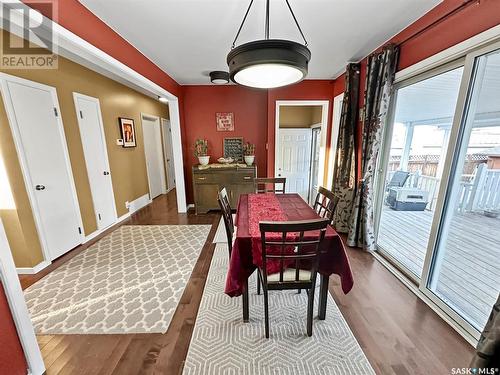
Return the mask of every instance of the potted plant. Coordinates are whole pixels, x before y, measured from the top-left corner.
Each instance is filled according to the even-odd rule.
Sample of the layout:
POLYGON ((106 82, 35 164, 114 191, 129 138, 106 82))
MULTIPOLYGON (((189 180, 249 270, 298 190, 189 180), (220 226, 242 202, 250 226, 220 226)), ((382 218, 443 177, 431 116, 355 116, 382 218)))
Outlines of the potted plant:
POLYGON ((244 158, 245 162, 248 166, 250 166, 254 163, 255 155, 255 145, 250 143, 251 142, 247 142, 243 147, 244 154, 244 158))
POLYGON ((208 141, 204 139, 197 139, 194 145, 194 153, 195 157, 197 157, 199 161, 199 164, 204 166, 208 165, 210 157, 210 156, 206 155, 208 154, 208 141))

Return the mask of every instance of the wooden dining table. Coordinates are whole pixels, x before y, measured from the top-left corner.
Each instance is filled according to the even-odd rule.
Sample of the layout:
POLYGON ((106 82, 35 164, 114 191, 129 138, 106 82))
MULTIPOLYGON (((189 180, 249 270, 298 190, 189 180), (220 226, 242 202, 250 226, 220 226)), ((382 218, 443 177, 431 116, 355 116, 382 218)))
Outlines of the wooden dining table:
MULTIPOLYGON (((265 194, 241 194, 239 200, 236 215, 235 224, 237 231, 232 250, 225 288, 225 293, 231 297, 242 296, 243 304, 243 320, 248 323, 249 313, 248 279, 258 266, 262 266, 262 260, 259 243, 261 239, 258 225, 259 221, 288 221, 305 220, 319 218, 318 214, 297 194, 279 194, 267 193, 265 194)), ((342 290, 346 294, 353 288, 353 276, 347 255, 341 238, 332 227, 328 226, 324 240, 321 246, 318 272, 320 276, 320 286, 318 310, 318 318, 324 321, 326 313, 329 277, 333 274, 340 276, 342 290)))

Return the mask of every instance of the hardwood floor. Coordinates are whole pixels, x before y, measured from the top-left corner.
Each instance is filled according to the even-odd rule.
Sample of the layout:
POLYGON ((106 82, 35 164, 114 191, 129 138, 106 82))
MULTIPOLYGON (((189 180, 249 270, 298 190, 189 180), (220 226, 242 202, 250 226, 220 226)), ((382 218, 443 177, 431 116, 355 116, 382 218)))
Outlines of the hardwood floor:
MULTIPOLYGON (((347 295, 342 294, 337 276, 331 276, 330 290, 372 365, 378 374, 451 374, 451 367, 467 367, 474 349, 369 254, 356 249, 348 249, 355 282, 354 289, 347 295)), ((218 213, 197 216, 192 213, 179 215, 176 211, 175 191, 156 198, 152 204, 133 215, 131 219, 121 224, 212 224, 212 229, 195 267, 166 334, 88 335, 40 335, 38 339, 47 369, 47 374, 170 374, 174 375, 182 373, 183 362, 186 356, 214 248, 211 242, 220 217, 218 213)), ((88 248, 89 244, 79 247, 59 259, 48 268, 36 275, 25 275, 21 277, 23 287, 30 285, 80 252, 88 248)))

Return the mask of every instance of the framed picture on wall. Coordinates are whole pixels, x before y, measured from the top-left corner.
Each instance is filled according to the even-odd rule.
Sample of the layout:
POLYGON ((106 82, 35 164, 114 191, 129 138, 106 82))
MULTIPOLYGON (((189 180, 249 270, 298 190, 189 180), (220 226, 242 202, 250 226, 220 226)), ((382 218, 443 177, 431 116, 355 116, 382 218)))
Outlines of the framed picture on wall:
POLYGON ((234 118, 233 113, 227 112, 218 112, 220 113, 216 113, 216 121, 217 131, 234 131, 234 118))
POLYGON ((133 119, 119 117, 119 122, 121 134, 121 136, 123 140, 123 147, 126 148, 132 147, 136 147, 136 137, 134 121, 133 119))

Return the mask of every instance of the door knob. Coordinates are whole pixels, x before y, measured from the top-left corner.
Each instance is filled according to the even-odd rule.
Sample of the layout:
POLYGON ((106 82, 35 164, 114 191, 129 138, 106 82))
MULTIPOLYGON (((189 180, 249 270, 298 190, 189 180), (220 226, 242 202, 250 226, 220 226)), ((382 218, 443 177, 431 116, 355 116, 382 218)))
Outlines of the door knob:
POLYGON ((109 175, 109 172, 108 171, 104 171, 103 174, 105 175, 109 175))
POLYGON ((43 185, 36 185, 35 188, 37 190, 44 190, 45 188, 45 186, 43 185))

